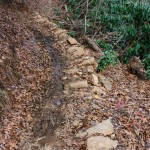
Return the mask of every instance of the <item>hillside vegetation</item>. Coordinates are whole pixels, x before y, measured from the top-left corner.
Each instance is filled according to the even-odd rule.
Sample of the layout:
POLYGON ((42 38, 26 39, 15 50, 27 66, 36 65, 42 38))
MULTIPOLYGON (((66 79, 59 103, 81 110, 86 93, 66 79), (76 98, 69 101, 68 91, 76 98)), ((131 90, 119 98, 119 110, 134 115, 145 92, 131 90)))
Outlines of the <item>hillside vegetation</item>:
MULTIPOLYGON (((144 66, 146 70, 146 74, 147 78, 150 78, 150 14, 150 4, 135 0, 80 0, 65 0, 66 5, 66 9, 70 15, 71 21, 76 26, 70 25, 71 35, 76 36, 81 35, 86 35, 92 39, 103 51, 105 55, 99 60, 99 65, 97 69, 99 71, 105 69, 108 65, 117 63, 120 61, 128 64, 133 56, 139 57, 144 66)), ((66 20, 67 22, 67 17, 66 20)))

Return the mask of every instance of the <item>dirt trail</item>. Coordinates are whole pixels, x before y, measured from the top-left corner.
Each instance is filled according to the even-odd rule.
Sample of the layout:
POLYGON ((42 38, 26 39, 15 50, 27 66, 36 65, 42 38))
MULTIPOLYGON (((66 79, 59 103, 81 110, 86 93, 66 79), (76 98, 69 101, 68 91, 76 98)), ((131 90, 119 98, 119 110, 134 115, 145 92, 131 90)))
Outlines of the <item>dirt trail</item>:
POLYGON ((21 145, 20 150, 25 149, 25 150, 29 150, 35 148, 40 150, 50 146, 51 148, 54 146, 61 146, 64 144, 63 143, 60 139, 56 137, 55 132, 56 129, 63 125, 65 118, 61 109, 62 105, 64 104, 63 87, 62 79, 64 63, 61 56, 59 51, 57 49, 53 47, 53 43, 54 43, 53 37, 44 35, 40 31, 33 29, 31 30, 35 36, 36 42, 39 46, 47 51, 48 51, 49 55, 51 59, 51 64, 52 74, 48 74, 51 76, 51 80, 48 81, 45 85, 45 92, 42 103, 41 101, 37 110, 36 109, 35 115, 35 119, 33 127, 33 131, 34 137, 31 141, 26 141, 25 140, 24 145, 25 146, 21 145))
MULTIPOLYGON (((0 149, 12 149, 14 148, 22 150, 39 149, 43 149, 47 144, 52 147, 57 145, 62 146, 63 144, 55 135, 55 130, 60 126, 64 125, 65 118, 61 109, 64 104, 63 88, 62 77, 63 73, 64 61, 60 53, 60 51, 53 47, 54 42, 54 38, 50 34, 45 36, 45 31, 42 27, 40 31, 40 25, 39 25, 32 21, 32 11, 19 9, 19 11, 16 10, 17 7, 13 6, 9 9, 7 5, 4 5, 4 10, 2 9, 1 17, 4 13, 4 17, 3 21, 7 21, 7 16, 5 16, 5 9, 8 14, 8 18, 13 19, 14 15, 11 15, 11 10, 16 15, 17 21, 15 22, 19 27, 15 34, 18 39, 14 42, 12 39, 12 43, 17 41, 17 45, 15 45, 14 49, 18 58, 17 70, 20 75, 20 79, 16 83, 5 84, 12 94, 12 99, 13 103, 10 107, 8 112, 5 113, 0 125, 2 134, 0 134, 0 149), (21 32, 19 29, 21 24, 23 29, 21 32), (23 38, 25 33, 29 37, 23 38), (22 21, 21 23, 19 19, 18 21, 19 17, 22 21), (19 34, 22 34, 19 39, 19 34), (14 139, 11 138, 15 135, 14 139), (8 134, 8 137, 5 135, 8 134)), ((12 31, 16 26, 15 24, 14 26, 10 26, 12 31)), ((15 37, 11 37, 15 39, 15 37)))
MULTIPOLYGON (((47 29, 44 28, 35 22, 33 21, 31 24, 27 24, 28 27, 33 34, 35 39, 35 44, 39 46, 42 50, 43 49, 48 52, 50 58, 51 72, 49 75, 51 79, 46 82, 44 87, 45 91, 44 90, 43 100, 38 104, 35 101, 35 105, 38 105, 38 110, 37 108, 34 113, 35 119, 34 117, 33 132, 33 136, 31 140, 25 140, 21 146, 20 145, 20 150, 24 149, 25 150, 35 149, 38 150, 43 150, 60 147, 64 146, 64 142, 59 139, 55 134, 56 129, 63 126, 65 119, 64 112, 63 114, 64 105, 66 105, 66 101, 64 99, 64 95, 63 90, 64 92, 63 82, 62 77, 63 79, 63 73, 65 65, 65 61, 61 54, 60 50, 59 50, 53 46, 55 44, 55 40, 52 36, 52 35, 48 33, 47 29)), ((26 14, 29 18, 33 18, 32 14, 26 14)), ((30 22, 30 20, 29 20, 24 19, 28 22, 30 22)))
POLYGON ((34 135, 36 135, 39 137, 43 136, 50 135, 54 134, 56 128, 60 126, 63 123, 64 119, 63 112, 61 112, 61 107, 64 101, 63 92, 63 85, 62 81, 63 69, 64 64, 62 58, 59 51, 57 49, 53 48, 53 45, 54 41, 52 37, 43 35, 38 31, 33 31, 34 34, 38 43, 40 43, 48 52, 50 56, 52 65, 52 75, 51 73, 52 80, 47 83, 45 88, 46 88, 44 100, 42 103, 45 105, 38 113, 37 122, 36 120, 35 125, 33 129, 34 131, 34 135))

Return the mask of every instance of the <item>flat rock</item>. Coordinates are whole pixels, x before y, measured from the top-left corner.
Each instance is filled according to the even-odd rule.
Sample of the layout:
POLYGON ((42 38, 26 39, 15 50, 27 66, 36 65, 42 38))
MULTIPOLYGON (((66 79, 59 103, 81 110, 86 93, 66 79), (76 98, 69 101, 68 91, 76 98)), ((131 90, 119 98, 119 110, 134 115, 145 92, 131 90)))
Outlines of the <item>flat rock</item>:
POLYGON ((105 135, 111 135, 114 131, 113 125, 110 120, 111 119, 108 119, 104 121, 86 130, 86 131, 88 134, 88 136, 90 136, 94 134, 99 133, 105 135))
POLYGON ((43 17, 37 13, 36 13, 34 17, 33 15, 33 19, 38 19, 43 17))
POLYGON ((58 29, 55 31, 55 34, 59 36, 59 35, 63 33, 67 33, 67 31, 66 30, 58 29))
POLYGON ((83 138, 87 136, 87 132, 80 132, 75 136, 78 138, 83 138))
MULTIPOLYGON (((49 24, 48 24, 50 27, 50 31, 55 31, 53 30, 57 31, 58 29, 58 28, 57 24, 53 23, 54 22, 49 22, 49 24)), ((46 24, 47 24, 47 23, 46 22, 46 24)))
POLYGON ((87 150, 108 150, 116 148, 118 144, 118 141, 112 140, 110 138, 101 136, 94 136, 96 137, 91 137, 87 139, 87 150))
POLYGON ((67 51, 70 53, 73 53, 80 50, 83 50, 83 48, 76 46, 72 46, 70 47, 69 47, 67 51))
POLYGON ((97 85, 98 83, 98 78, 95 74, 91 74, 91 82, 93 85, 97 85))
POLYGON ((70 83, 70 86, 69 84, 70 88, 87 88, 88 86, 87 80, 83 80, 85 81, 79 81, 72 83, 70 83))
POLYGON ((80 57, 84 55, 85 53, 85 51, 81 48, 79 49, 73 53, 73 56, 78 57, 80 57))
POLYGON ((72 69, 65 71, 69 74, 75 74, 79 72, 77 68, 75 68, 73 69, 72 69))
POLYGON ((108 92, 109 91, 112 89, 112 83, 109 79, 104 76, 99 74, 98 76, 100 80, 101 84, 102 83, 108 92))
MULTIPOLYGON (((84 135, 88 136, 88 137, 93 135, 96 134, 102 134, 106 136, 107 135, 111 135, 114 131, 113 125, 110 120, 111 119, 106 119, 108 120, 103 121, 100 123, 99 123, 92 127, 86 130, 85 133, 80 133, 80 135, 84 135)), ((78 136, 79 138, 79 135, 78 136)))
POLYGON ((93 66, 87 66, 87 72, 89 73, 93 73, 94 71, 94 70, 93 66))
POLYGON ((84 60, 83 61, 81 64, 78 65, 81 66, 92 65, 97 66, 97 64, 94 58, 95 57, 92 57, 84 60))
POLYGON ((49 19, 45 18, 41 18, 43 17, 36 19, 36 22, 41 23, 43 23, 47 21, 49 19))
POLYGON ((68 37, 68 34, 64 33, 61 33, 59 36, 59 40, 62 41, 66 41, 68 37))
POLYGON ((51 29, 55 27, 56 30, 58 30, 58 28, 57 24, 54 23, 49 21, 50 20, 46 20, 43 24, 43 26, 47 27, 45 26, 49 27, 49 28, 51 32, 51 29))
POLYGON ((84 49, 81 47, 73 46, 69 48, 68 51, 71 55, 71 57, 80 57, 84 55, 85 53, 84 49))
POLYGON ((67 41, 72 45, 78 44, 77 43, 76 39, 72 38, 73 37, 68 37, 67 41))

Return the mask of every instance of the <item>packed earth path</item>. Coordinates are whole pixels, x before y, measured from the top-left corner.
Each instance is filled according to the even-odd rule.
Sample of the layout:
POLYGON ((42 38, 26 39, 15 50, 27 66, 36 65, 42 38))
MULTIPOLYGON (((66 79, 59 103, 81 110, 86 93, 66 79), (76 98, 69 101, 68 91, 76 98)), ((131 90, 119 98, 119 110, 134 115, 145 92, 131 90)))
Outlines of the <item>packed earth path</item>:
MULTIPOLYGON (((149 150, 150 148, 150 86, 150 82, 141 80, 128 72, 126 66, 122 64, 108 67, 105 71, 100 72, 96 72, 97 65, 97 59, 100 54, 94 51, 86 45, 82 45, 79 40, 70 37, 67 30, 59 28, 57 24, 49 18, 53 18, 53 8, 60 3, 48 0, 44 0, 39 2, 30 3, 24 8, 18 10, 14 5, 11 9, 6 5, 0 5, 0 28, 1 26, 0 47, 2 52, 0 60, 1 70, 0 69, 1 79, 5 87, 6 95, 10 99, 5 111, 0 120, 0 150, 87 150, 107 150, 111 149, 122 150, 149 150), (13 50, 16 51, 11 54, 9 53, 13 50)), ((5 88, 0 87, 0 93, 5 88)))

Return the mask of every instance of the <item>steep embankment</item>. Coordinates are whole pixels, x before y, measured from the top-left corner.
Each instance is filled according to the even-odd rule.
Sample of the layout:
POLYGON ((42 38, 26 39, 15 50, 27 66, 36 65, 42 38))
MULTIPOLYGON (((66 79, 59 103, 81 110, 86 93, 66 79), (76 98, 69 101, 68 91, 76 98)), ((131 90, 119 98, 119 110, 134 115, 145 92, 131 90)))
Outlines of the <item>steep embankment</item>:
POLYGON ((52 69, 51 64, 52 64, 47 50, 39 44, 34 35, 21 21, 23 16, 20 14, 23 12, 19 12, 15 9, 4 5, 5 6, 1 6, 0 12, 1 40, 1 59, 1 68, 0 72, 1 76, 0 80, 2 84, 0 88, 4 91, 3 93, 9 98, 9 102, 2 99, 8 105, 3 107, 8 110, 4 112, 1 118, 1 130, 0 138, 1 148, 6 150, 11 149, 18 149, 19 145, 21 145, 23 141, 27 140, 33 134, 32 129, 36 121, 33 119, 36 114, 35 112, 39 110, 38 109, 44 102, 46 94, 46 86, 51 80, 52 69))

